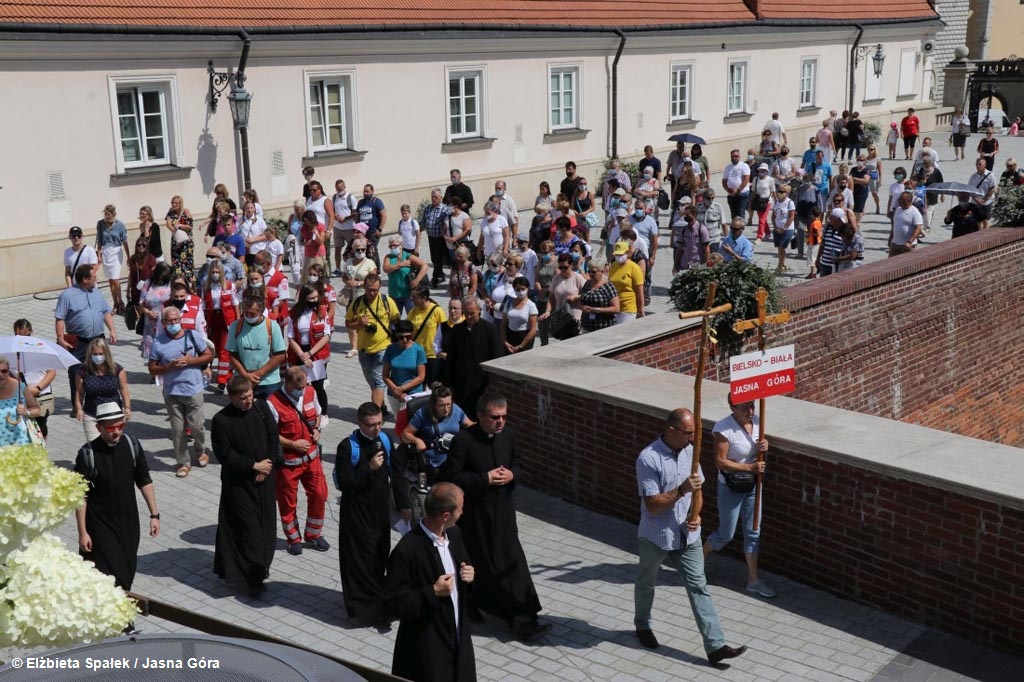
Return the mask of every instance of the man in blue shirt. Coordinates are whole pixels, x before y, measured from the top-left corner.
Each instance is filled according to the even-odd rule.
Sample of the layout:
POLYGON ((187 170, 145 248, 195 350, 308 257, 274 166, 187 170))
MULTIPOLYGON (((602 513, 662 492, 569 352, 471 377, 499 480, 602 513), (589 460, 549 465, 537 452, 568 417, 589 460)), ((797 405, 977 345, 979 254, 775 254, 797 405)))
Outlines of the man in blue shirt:
POLYGON ((815 151, 815 161, 805 168, 806 172, 814 176, 813 182, 817 188, 819 193, 819 207, 824 214, 827 208, 827 200, 831 185, 832 171, 831 164, 824 161, 824 155, 822 151, 815 151))
POLYGON ((815 157, 817 150, 818 141, 816 136, 809 138, 809 148, 804 152, 802 158, 801 167, 805 172, 815 161, 815 157))
MULTIPOLYGON (((376 246, 379 240, 380 233, 384 230, 387 219, 387 211, 382 201, 374 195, 374 188, 372 184, 365 184, 363 190, 363 198, 357 203, 358 221, 366 224, 368 228, 365 236, 376 246)), ((378 268, 380 268, 379 258, 375 251, 374 260, 378 268)))
POLYGON ((704 478, 699 466, 697 473, 691 474, 695 422, 693 413, 684 407, 669 412, 662 435, 642 451, 636 462, 636 474, 641 501, 641 519, 638 530, 639 546, 639 565, 634 591, 636 636, 645 648, 656 649, 659 645, 651 627, 656 578, 665 557, 671 558, 686 588, 692 610, 710 663, 714 666, 724 660, 742 655, 746 650, 745 646, 734 648, 727 645, 706 581, 699 514, 693 520, 688 520, 693 491, 701 488, 704 478))
POLYGON ((732 220, 730 227, 730 232, 728 236, 724 238, 721 244, 721 252, 725 262, 737 259, 747 262, 752 262, 753 258, 753 247, 750 241, 743 235, 744 227, 744 222, 742 217, 737 217, 732 220))
MULTIPOLYGON (((59 296, 55 311, 55 330, 57 343, 72 353, 79 361, 84 362, 87 345, 92 339, 103 336, 104 325, 109 330, 109 342, 112 346, 118 342, 110 306, 96 287, 97 274, 92 264, 81 264, 74 274, 76 284, 64 290, 59 296)), ((73 366, 67 370, 73 404, 75 395, 75 375, 79 367, 73 366)))
POLYGON ((185 330, 181 323, 181 314, 178 308, 168 305, 162 312, 163 331, 154 339, 149 355, 148 369, 151 375, 161 378, 166 409, 169 416, 174 450, 178 466, 177 477, 182 478, 188 476, 191 466, 185 429, 187 423, 194 440, 193 446, 199 467, 208 465, 209 458, 205 451, 203 381, 202 368, 212 360, 212 351, 208 346, 205 335, 199 330, 185 330))
MULTIPOLYGON (((658 245, 658 227, 657 223, 647 210, 647 200, 638 197, 635 202, 633 213, 628 217, 632 228, 647 246, 648 266, 645 275, 644 291, 645 295, 645 305, 650 305, 650 295, 652 284, 652 273, 654 268, 658 245)), ((643 253, 644 249, 640 247, 640 241, 638 241, 638 247, 643 253)))

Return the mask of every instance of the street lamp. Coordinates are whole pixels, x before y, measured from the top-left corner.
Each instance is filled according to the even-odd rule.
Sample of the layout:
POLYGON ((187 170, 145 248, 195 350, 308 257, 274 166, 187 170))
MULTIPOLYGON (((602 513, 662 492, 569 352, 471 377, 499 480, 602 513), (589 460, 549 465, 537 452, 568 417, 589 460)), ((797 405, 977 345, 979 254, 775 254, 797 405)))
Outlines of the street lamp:
POLYGON ((878 43, 874 54, 872 57, 873 67, 873 71, 876 78, 880 78, 882 73, 886 56, 884 53, 882 45, 878 43))
POLYGON ((215 113, 220 95, 230 85, 231 89, 227 97, 233 121, 234 127, 239 133, 243 172, 243 191, 251 188, 251 178, 247 130, 249 123, 252 95, 245 87, 246 76, 243 70, 222 72, 215 72, 212 59, 208 63, 209 87, 208 98, 211 111, 215 113))

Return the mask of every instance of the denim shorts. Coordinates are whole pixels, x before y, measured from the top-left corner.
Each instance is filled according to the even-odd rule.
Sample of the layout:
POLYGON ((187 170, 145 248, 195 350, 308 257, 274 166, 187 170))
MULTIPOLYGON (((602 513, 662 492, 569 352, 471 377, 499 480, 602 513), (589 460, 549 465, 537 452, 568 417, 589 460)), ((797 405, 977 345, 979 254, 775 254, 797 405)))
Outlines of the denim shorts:
POLYGON ((372 390, 384 390, 386 385, 383 379, 382 372, 384 360, 384 351, 373 354, 360 350, 358 354, 360 364, 364 378, 371 389, 372 390))

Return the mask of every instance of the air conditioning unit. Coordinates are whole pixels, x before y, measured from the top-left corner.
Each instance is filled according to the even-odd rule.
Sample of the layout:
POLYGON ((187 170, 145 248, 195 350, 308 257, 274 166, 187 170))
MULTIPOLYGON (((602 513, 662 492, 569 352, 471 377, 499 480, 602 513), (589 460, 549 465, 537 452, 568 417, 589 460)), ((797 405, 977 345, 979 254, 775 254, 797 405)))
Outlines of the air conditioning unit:
POLYGON ((935 51, 936 46, 934 40, 926 40, 922 42, 921 49, 922 53, 926 55, 930 54, 935 51))

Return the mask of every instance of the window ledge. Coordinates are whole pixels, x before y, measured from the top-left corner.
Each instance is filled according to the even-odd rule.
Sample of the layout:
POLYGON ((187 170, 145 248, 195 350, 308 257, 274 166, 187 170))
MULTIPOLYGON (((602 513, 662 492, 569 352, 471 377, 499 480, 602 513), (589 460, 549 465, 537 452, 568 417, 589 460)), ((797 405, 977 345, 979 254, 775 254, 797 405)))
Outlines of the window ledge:
POLYGON ((699 120, 691 119, 678 119, 680 120, 671 121, 666 125, 665 132, 674 132, 694 129, 700 122, 699 120))
POLYGON ((165 165, 129 168, 120 173, 110 174, 110 186, 119 186, 169 180, 188 179, 194 167, 190 166, 182 167, 166 164, 165 165))
POLYGON ((472 151, 488 149, 492 148, 497 138, 480 137, 462 138, 441 144, 441 153, 453 153, 465 151, 472 151))
POLYGON ((571 128, 555 130, 543 136, 543 143, 547 144, 552 143, 585 139, 591 129, 571 128))
POLYGON ((874 98, 870 99, 865 99, 862 101, 862 105, 876 105, 884 103, 885 99, 883 98, 874 98))
POLYGON ((745 122, 751 120, 754 114, 746 112, 738 112, 732 113, 724 117, 723 123, 745 122))
POLYGON ((798 108, 796 115, 799 117, 803 116, 807 116, 815 114, 821 111, 821 107, 811 105, 813 106, 806 106, 798 108))
POLYGON ((337 149, 335 150, 326 150, 314 152, 312 156, 303 157, 301 163, 304 165, 312 165, 316 163, 324 163, 328 165, 339 163, 356 162, 362 161, 368 152, 365 150, 337 149))
POLYGON ((896 101, 915 101, 918 96, 916 93, 910 93, 908 94, 904 94, 896 96, 896 101))

